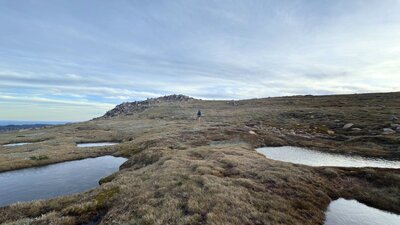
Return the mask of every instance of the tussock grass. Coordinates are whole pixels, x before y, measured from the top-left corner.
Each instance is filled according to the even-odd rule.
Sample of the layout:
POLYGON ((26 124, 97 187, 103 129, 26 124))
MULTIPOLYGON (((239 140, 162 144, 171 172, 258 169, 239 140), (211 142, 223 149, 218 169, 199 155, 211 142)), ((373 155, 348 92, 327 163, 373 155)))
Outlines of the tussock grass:
POLYGON ((400 93, 385 94, 326 96, 301 96, 237 101, 235 105, 230 101, 208 101, 194 100, 183 104, 170 102, 157 104, 141 112, 110 119, 99 119, 86 122, 45 128, 33 131, 12 132, 0 134, 0 143, 40 141, 33 144, 12 148, 6 148, 0 145, 0 171, 43 165, 64 161, 111 154, 130 158, 120 167, 120 171, 102 179, 99 187, 81 194, 66 196, 48 200, 14 204, 0 209, 0 224, 81 224, 101 220, 101 224, 216 224, 323 224, 325 211, 330 201, 340 197, 353 198, 374 207, 400 213, 400 185, 399 170, 364 168, 315 168, 270 160, 255 151, 254 147, 291 145, 307 147, 330 152, 400 160, 399 134, 381 135, 381 128, 387 125, 388 116, 400 111, 400 93), (95 148, 76 148, 76 142, 118 141, 119 145, 95 148), (343 130, 342 126, 349 122, 353 123, 363 131, 357 132, 343 130), (195 114, 199 108, 205 113, 204 122, 196 122, 195 114), (49 158, 40 160, 30 159, 41 155, 49 158))

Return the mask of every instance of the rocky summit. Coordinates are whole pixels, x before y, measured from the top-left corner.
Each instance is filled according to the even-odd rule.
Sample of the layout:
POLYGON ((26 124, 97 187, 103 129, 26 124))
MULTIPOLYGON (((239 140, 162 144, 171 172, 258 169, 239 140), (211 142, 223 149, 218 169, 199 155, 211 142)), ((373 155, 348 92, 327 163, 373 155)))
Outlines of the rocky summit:
POLYGON ((129 102, 125 102, 116 106, 116 107, 111 110, 107 112, 101 117, 99 118, 107 118, 116 117, 124 115, 131 115, 137 112, 141 112, 154 106, 160 103, 171 102, 184 102, 189 101, 194 99, 194 98, 184 95, 179 94, 181 95, 172 94, 174 95, 169 95, 161 97, 155 98, 150 98, 146 100, 142 101, 129 102))

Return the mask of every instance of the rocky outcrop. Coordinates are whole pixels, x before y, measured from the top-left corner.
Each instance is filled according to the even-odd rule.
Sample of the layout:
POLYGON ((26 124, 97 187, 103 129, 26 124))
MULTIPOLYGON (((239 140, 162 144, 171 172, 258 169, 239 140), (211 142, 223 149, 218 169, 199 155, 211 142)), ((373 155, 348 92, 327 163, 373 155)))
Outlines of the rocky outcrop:
POLYGON ((345 130, 349 129, 350 128, 355 124, 352 123, 348 123, 344 125, 343 128, 345 130))
POLYGON ((383 133, 381 134, 392 134, 396 132, 392 129, 390 128, 383 128, 383 133))
POLYGON ((389 118, 390 121, 397 121, 398 119, 398 117, 394 115, 391 115, 389 118))
POLYGON ((185 102, 195 99, 193 98, 188 96, 182 95, 177 95, 173 94, 175 95, 170 95, 157 98, 151 98, 143 101, 127 102, 121 104, 116 106, 115 108, 109 111, 104 115, 99 118, 108 118, 121 116, 125 115, 129 115, 140 112, 157 105, 157 104, 165 102, 185 102))

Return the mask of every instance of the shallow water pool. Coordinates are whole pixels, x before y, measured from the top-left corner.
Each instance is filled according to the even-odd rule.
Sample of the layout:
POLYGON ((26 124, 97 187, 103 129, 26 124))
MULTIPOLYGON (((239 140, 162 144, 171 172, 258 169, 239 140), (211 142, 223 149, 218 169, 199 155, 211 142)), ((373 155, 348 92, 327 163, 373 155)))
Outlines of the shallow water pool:
POLYGON ((313 166, 326 166, 349 167, 368 167, 391 168, 400 168, 400 161, 392 161, 380 159, 365 158, 365 157, 334 154, 316 151, 303 148, 287 146, 281 147, 266 147, 255 149, 260 153, 264 154, 268 158, 276 160, 306 165, 313 166))
POLYGON ((29 142, 22 142, 20 143, 14 143, 2 145, 6 147, 20 146, 24 145, 33 144, 29 142))
POLYGON ((0 206, 4 206, 10 204, 20 201, 28 201, 40 199, 46 199, 85 191, 98 185, 98 181, 103 177, 107 176, 118 170, 120 165, 127 160, 121 157, 105 156, 101 157, 84 159, 54 164, 42 167, 22 169, 18 170, 0 173, 0 206))
POLYGON ((79 143, 78 142, 77 147, 97 147, 106 146, 110 146, 118 144, 119 143, 109 142, 100 142, 96 143, 79 143))
POLYGON ((341 198, 332 202, 331 202, 326 213, 326 219, 324 225, 345 225, 349 224, 354 225, 400 225, 400 215, 398 215, 374 208, 365 205, 355 200, 348 200, 341 198))

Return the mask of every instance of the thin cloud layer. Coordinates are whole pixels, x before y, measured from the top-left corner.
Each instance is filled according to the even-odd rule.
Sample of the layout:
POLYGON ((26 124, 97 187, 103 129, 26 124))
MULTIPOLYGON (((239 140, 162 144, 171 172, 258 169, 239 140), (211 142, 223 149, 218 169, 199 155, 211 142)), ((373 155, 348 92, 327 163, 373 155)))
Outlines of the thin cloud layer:
POLYGON ((10 1, 0 1, 0 119, 41 120, 84 120, 100 115, 122 101, 131 101, 175 93, 184 94, 205 99, 233 99, 304 94, 328 94, 399 91, 400 75, 400 6, 399 0, 309 1, 161 1, 155 2, 133 1, 10 1))

